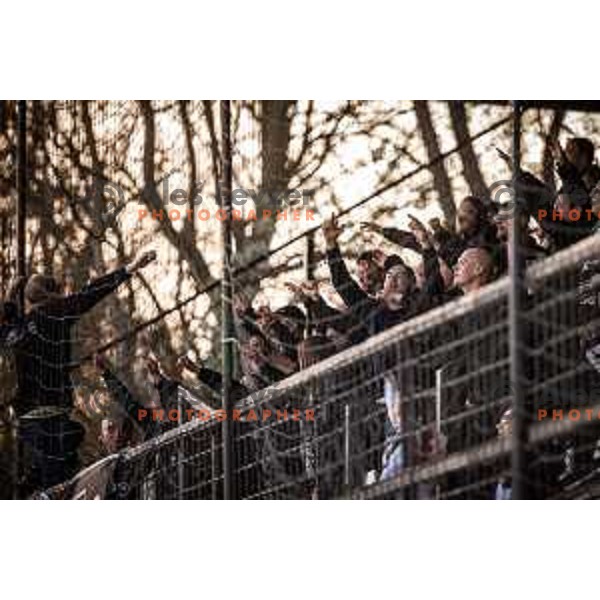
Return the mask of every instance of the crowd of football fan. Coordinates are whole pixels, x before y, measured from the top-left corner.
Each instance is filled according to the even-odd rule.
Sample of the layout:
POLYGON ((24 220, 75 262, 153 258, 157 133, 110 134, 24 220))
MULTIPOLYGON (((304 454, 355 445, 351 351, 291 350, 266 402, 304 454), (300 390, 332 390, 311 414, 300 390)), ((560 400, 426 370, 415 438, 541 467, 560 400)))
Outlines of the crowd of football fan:
MULTIPOLYGON (((363 228, 399 247, 420 254, 419 267, 411 269, 399 254, 387 254, 371 248, 358 255, 354 280, 337 242, 342 228, 334 216, 322 227, 331 281, 346 308, 341 310, 325 302, 316 283, 288 284, 296 301, 275 311, 264 305, 254 309, 241 293, 233 299, 243 378, 233 383, 233 400, 239 400, 337 352, 464 294, 472 293, 507 272, 510 223, 503 209, 486 199, 468 196, 458 205, 456 227, 447 227, 435 219, 426 226, 412 216, 408 231, 364 222, 363 228)), ((78 450, 86 432, 82 425, 72 419, 73 399, 71 331, 80 318, 156 258, 148 252, 130 265, 95 280, 76 293, 64 294, 53 277, 36 274, 17 282, 10 296, 0 306, 1 327, 0 340, 4 357, 13 357, 16 374, 16 392, 10 403, 16 413, 20 454, 20 492, 23 497, 68 479, 80 469, 78 450), (21 293, 26 305, 18 304, 21 293)), ((550 190, 530 172, 519 174, 520 244, 527 261, 537 260, 594 233, 600 204, 600 170, 594 162, 594 146, 587 138, 574 138, 556 152, 557 193, 550 190)), ((102 355, 94 361, 120 411, 113 411, 102 421, 101 440, 106 453, 115 453, 135 442, 156 436, 174 423, 137 419, 138 411, 145 403, 134 396, 102 355)), ((164 409, 179 408, 178 379, 186 369, 217 394, 221 391, 221 374, 185 357, 179 359, 177 372, 166 375, 156 358, 148 358, 148 368, 164 409)), ((375 478, 395 475, 394 452, 384 451, 382 468, 375 478)), ((497 424, 501 434, 510 428, 510 409, 497 424)), ((431 455, 444 451, 441 440, 432 440, 431 455)), ((391 406, 387 414, 392 428, 397 421, 391 406)), ((511 495, 504 488, 498 494, 511 495)))

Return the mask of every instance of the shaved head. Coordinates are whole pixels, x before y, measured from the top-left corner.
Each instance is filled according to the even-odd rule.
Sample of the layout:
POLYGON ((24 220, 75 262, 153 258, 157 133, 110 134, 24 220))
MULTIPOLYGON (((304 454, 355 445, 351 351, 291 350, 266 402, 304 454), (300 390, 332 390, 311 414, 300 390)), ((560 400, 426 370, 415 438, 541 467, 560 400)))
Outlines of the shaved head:
POLYGON ((466 250, 461 254, 454 268, 454 284, 465 291, 478 288, 488 283, 492 278, 494 271, 494 262, 490 253, 487 249, 480 247, 474 247, 466 250))

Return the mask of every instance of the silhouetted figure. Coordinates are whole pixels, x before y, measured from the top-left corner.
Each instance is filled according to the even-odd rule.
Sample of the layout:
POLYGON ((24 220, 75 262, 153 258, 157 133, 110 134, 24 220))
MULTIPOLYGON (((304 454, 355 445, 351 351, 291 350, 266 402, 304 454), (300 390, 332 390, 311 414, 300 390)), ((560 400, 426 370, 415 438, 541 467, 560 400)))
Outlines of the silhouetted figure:
POLYGON ((25 317, 26 339, 16 350, 17 392, 15 407, 19 420, 19 439, 21 448, 22 494, 28 495, 35 491, 63 482, 75 474, 78 468, 78 448, 85 435, 83 426, 70 418, 73 402, 73 383, 71 379, 72 359, 72 332, 79 319, 129 279, 132 275, 155 259, 154 253, 146 253, 129 266, 99 278, 87 285, 78 292, 66 295, 61 292, 57 283, 51 276, 33 275, 26 284, 25 293, 28 310, 25 317))

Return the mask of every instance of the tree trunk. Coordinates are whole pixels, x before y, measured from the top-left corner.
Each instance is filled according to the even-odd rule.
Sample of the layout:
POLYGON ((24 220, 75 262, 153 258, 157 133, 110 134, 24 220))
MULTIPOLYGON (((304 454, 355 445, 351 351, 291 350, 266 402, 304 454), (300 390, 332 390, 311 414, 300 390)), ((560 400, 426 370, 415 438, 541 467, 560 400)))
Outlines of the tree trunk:
MULTIPOLYGON (((444 161, 439 161, 430 167, 434 182, 435 188, 438 194, 438 200, 443 212, 447 227, 453 230, 455 225, 456 215, 456 208, 453 195, 451 183, 445 167, 444 161)), ((441 153, 438 140, 427 101, 415 101, 414 106, 421 137, 426 149, 428 162, 431 162, 437 159, 441 153)))
POLYGON ((557 141, 566 112, 564 109, 554 110, 552 119, 548 133, 546 137, 542 160, 543 172, 543 181, 552 191, 556 191, 554 163, 552 149, 553 144, 557 141))
MULTIPOLYGON (((144 124, 144 189, 142 197, 148 209, 158 211, 166 209, 156 187, 155 174, 155 160, 156 128, 153 109, 150 101, 141 101, 140 106, 144 124)), ((181 258, 188 262, 191 274, 198 285, 203 286, 213 282, 208 265, 194 242, 190 244, 190 240, 185 238, 184 234, 179 234, 168 219, 159 221, 164 236, 178 252, 181 258)))
POLYGON ((463 173, 472 194, 482 199, 488 196, 488 188, 481 172, 478 160, 475 154, 472 144, 469 140, 471 136, 469 130, 467 117, 464 102, 460 101, 450 101, 448 104, 452 126, 457 144, 461 146, 459 152, 463 166, 463 173))
MULTIPOLYGON (((293 101, 261 101, 260 106, 261 152, 262 163, 261 168, 261 194, 265 192, 272 194, 287 189, 289 178, 287 158, 290 139, 291 118, 290 114, 293 101)), ((239 264, 247 264, 262 254, 268 252, 276 227, 276 218, 264 219, 258 219, 254 224, 251 235, 251 240, 246 239, 244 244, 238 244, 236 251, 236 259, 239 264)), ((269 261, 265 261, 256 268, 244 274, 244 287, 249 296, 258 291, 259 282, 269 265, 269 261)), ((285 206, 261 206, 256 209, 271 208, 274 216, 276 209, 285 209, 285 206)))

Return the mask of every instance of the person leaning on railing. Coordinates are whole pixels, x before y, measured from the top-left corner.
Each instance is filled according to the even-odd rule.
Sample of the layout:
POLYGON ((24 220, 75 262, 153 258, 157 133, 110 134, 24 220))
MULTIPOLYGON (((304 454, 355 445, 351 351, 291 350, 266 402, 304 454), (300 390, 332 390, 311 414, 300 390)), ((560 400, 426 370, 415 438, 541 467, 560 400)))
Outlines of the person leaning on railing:
MULTIPOLYGON (((428 275, 423 289, 429 294, 432 305, 438 306, 482 289, 497 276, 497 265, 493 256, 493 250, 488 246, 469 246, 462 251, 454 266, 451 286, 440 274, 440 265, 431 234, 421 222, 412 217, 410 227, 420 253, 428 267, 428 275)), ((475 442, 480 442, 490 437, 493 432, 494 410, 485 407, 493 400, 487 391, 479 386, 477 378, 470 378, 461 385, 452 387, 444 403, 443 420, 473 409, 479 404, 478 416, 466 417, 462 419, 452 419, 445 427, 448 450, 452 452, 464 449, 475 442)), ((444 369, 449 378, 466 377, 469 372, 477 372, 487 364, 486 359, 487 347, 476 340, 463 347, 460 352, 451 354, 438 366, 444 369)), ((459 340, 465 335, 464 330, 465 323, 459 320, 449 322, 444 329, 439 329, 440 345, 452 340, 459 340)), ((476 313, 476 319, 484 317, 476 313)), ((394 468, 392 459, 390 469, 394 468)))
POLYGON ((73 407, 73 384, 70 373, 72 366, 72 330, 82 316, 89 312, 102 300, 115 291, 135 273, 156 259, 155 253, 149 251, 128 266, 96 279, 74 294, 63 294, 54 278, 42 275, 31 275, 25 287, 27 309, 24 319, 27 335, 25 341, 16 351, 17 390, 15 407, 19 420, 19 440, 22 451, 22 494, 27 495, 37 489, 49 487, 66 480, 76 472, 78 467, 78 448, 86 432, 81 424, 71 419, 70 414, 73 407))

